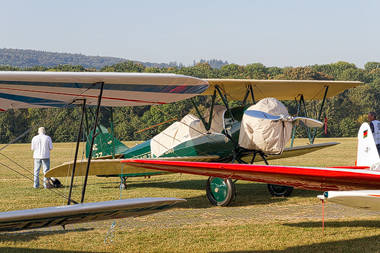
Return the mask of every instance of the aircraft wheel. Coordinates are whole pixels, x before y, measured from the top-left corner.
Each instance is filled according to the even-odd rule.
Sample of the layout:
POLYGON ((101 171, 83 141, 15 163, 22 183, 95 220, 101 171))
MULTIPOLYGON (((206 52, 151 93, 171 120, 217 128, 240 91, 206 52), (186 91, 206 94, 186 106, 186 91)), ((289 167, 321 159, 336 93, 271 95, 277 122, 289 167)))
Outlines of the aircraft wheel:
POLYGON ((267 184, 269 192, 273 195, 271 196, 280 197, 286 197, 290 196, 293 191, 294 188, 293 187, 278 185, 271 184, 267 184))
POLYGON ((206 193, 209 200, 213 205, 222 206, 228 206, 234 198, 236 194, 235 186, 231 179, 218 178, 214 177, 209 177, 208 181, 207 182, 206 193))
POLYGON ((121 183, 120 185, 120 189, 124 190, 127 189, 127 184, 125 183, 121 183))

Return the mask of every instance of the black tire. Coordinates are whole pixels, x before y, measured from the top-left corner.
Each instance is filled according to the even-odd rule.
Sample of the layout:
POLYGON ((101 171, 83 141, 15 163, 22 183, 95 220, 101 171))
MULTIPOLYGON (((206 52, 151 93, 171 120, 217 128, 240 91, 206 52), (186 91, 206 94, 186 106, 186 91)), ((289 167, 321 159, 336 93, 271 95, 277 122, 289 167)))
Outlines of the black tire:
POLYGON ((293 187, 278 185, 271 184, 267 184, 268 189, 272 196, 279 197, 286 197, 290 196, 293 191, 294 188, 293 187))
POLYGON ((127 184, 125 183, 121 183, 120 185, 120 189, 124 190, 127 189, 127 184))
POLYGON ((211 203, 212 204, 218 206, 227 206, 234 200, 236 193, 235 186, 231 179, 226 179, 213 177, 209 177, 208 182, 207 180, 206 193, 208 198, 211 203))

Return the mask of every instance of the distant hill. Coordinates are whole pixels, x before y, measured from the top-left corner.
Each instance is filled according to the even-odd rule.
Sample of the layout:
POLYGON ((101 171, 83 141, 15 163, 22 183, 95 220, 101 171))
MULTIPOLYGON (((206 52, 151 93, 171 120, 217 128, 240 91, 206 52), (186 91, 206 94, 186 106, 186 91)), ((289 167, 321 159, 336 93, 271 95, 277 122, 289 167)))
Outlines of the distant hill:
MULTIPOLYGON (((59 65, 81 65, 86 68, 94 68, 99 69, 104 66, 111 65, 125 61, 128 61, 128 59, 112 57, 94 56, 88 56, 80 54, 62 53, 32 50, 14 49, 0 49, 0 65, 5 65, 22 68, 27 68, 37 66, 51 67, 59 65)), ((156 63, 133 61, 136 63, 138 62, 147 67, 159 67, 157 68, 177 66, 180 67, 177 62, 163 63, 156 63)), ((202 59, 200 62, 208 62, 212 68, 219 68, 223 65, 229 64, 228 62, 215 59, 207 61, 202 59)))

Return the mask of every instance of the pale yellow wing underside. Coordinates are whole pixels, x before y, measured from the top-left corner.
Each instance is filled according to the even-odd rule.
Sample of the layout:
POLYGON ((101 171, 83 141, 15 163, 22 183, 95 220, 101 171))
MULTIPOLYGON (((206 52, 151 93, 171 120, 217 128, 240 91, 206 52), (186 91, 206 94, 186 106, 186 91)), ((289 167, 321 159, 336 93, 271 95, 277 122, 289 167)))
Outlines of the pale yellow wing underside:
MULTIPOLYGON (((283 158, 296 157, 310 153, 316 151, 329 147, 335 146, 336 145, 340 143, 334 142, 327 142, 329 143, 325 143, 306 145, 302 146, 290 147, 285 148, 281 155, 269 155, 265 158, 268 160, 283 159, 283 158)), ((250 155, 243 157, 242 160, 249 163, 252 159, 252 155, 250 155)), ((258 160, 262 160, 261 156, 256 156, 257 161, 258 160)))
POLYGON ((303 95, 305 100, 321 100, 324 96, 326 86, 329 86, 328 90, 327 97, 335 96, 341 93, 345 90, 363 84, 362 82, 354 81, 333 81, 311 80, 272 80, 236 79, 205 79, 210 85, 208 89, 200 95, 213 95, 215 86, 218 85, 221 89, 224 95, 227 95, 228 100, 243 100, 246 91, 246 87, 252 85, 255 98, 255 100, 258 100, 269 97, 273 97, 279 100, 293 100, 303 95))
MULTIPOLYGON (((98 159, 96 160, 92 160, 89 171, 89 175, 106 176, 110 175, 131 174, 135 175, 139 174, 143 175, 147 173, 169 173, 163 171, 146 169, 138 168, 126 165, 121 163, 122 159, 106 159, 102 160, 98 159)), ((74 162, 73 161, 67 162, 48 171, 45 175, 45 177, 71 177, 72 170, 74 162)), ((208 162, 213 161, 219 159, 219 156, 199 156, 195 157, 179 157, 161 158, 158 160, 173 160, 201 162, 208 162)), ((87 160, 81 160, 76 162, 75 176, 84 176, 87 168, 87 160)))

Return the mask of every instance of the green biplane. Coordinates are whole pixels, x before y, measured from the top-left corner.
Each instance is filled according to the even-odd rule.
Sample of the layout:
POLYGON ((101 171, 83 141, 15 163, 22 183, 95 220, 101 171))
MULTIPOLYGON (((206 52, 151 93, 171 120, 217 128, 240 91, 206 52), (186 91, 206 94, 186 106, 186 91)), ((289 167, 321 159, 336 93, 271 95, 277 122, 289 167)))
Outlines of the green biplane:
MULTIPOLYGON (((290 122, 285 123, 279 119, 271 121, 270 125, 280 129, 270 133, 273 135, 262 141, 266 143, 271 142, 275 146, 281 144, 279 149, 272 151, 265 150, 254 144, 255 140, 265 135, 258 130, 264 120, 258 120, 253 127, 249 127, 249 122, 244 119, 246 110, 250 110, 260 104, 280 103, 262 114, 266 117, 271 114, 276 116, 283 115, 289 117, 286 109, 278 100, 294 100, 298 107, 297 115, 307 116, 305 105, 305 100, 322 100, 319 113, 318 120, 320 119, 326 98, 337 95, 345 90, 363 84, 359 82, 346 81, 284 80, 251 80, 229 79, 206 79, 210 87, 200 95, 212 95, 212 106, 202 114, 194 103, 198 117, 189 114, 180 121, 175 123, 153 138, 134 147, 129 148, 113 137, 113 133, 109 134, 105 127, 99 125, 93 151, 93 159, 88 175, 123 177, 121 188, 126 188, 126 179, 130 177, 159 175, 169 172, 131 167, 125 165, 121 166, 121 159, 135 158, 209 162, 227 162, 252 163, 256 160, 262 160, 268 164, 266 160, 298 156, 338 144, 334 142, 319 144, 313 144, 315 137, 316 129, 307 131, 310 145, 293 147, 293 143, 296 125, 292 126, 290 122), (239 100, 246 104, 251 100, 252 107, 246 105, 232 108, 228 105, 228 100, 239 100), (285 148, 286 142, 292 137, 291 147, 285 148), (215 104, 218 98, 222 101, 223 105, 215 104), (268 100, 271 96, 277 99, 268 100), (243 134, 243 129, 247 133, 243 134)), ((226 206, 235 198, 235 187, 231 179, 225 179, 210 177, 207 182, 206 194, 212 204, 226 206)), ((51 169, 45 177, 56 177, 71 176, 70 171, 73 161, 51 169)), ((288 196, 294 191, 292 187, 274 185, 268 184, 268 189, 273 196, 288 196)), ((86 167, 87 161, 77 161, 77 168, 86 167)), ((312 123, 306 126, 316 127, 323 124, 309 119, 312 123)), ((84 173, 78 168, 75 176, 79 176, 84 173)), ((298 121, 299 125, 304 125, 305 121, 298 121)))

